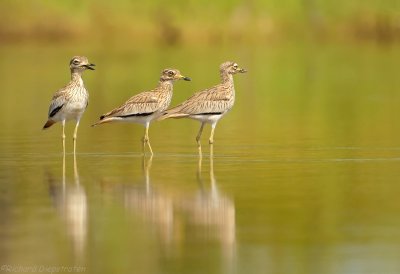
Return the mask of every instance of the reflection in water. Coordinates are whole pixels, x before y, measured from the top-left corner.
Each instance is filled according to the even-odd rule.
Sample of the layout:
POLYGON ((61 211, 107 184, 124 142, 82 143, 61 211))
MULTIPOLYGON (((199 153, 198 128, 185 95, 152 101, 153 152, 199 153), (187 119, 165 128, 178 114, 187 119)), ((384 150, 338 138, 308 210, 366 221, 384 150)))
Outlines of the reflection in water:
POLYGON ((74 155, 74 184, 66 184, 65 167, 65 153, 63 159, 63 164, 62 185, 57 185, 56 180, 50 175, 48 176, 49 190, 50 195, 53 200, 55 208, 64 222, 65 222, 67 234, 72 240, 74 248, 74 252, 77 258, 81 258, 84 253, 86 243, 87 231, 87 200, 84 188, 80 184, 78 170, 77 168, 76 155, 74 155))
POLYGON ((144 156, 142 165, 145 187, 139 188, 130 186, 124 189, 124 202, 125 208, 153 226, 153 228, 161 238, 162 243, 167 245, 167 247, 185 244, 185 240, 191 241, 188 237, 192 237, 209 240, 217 240, 221 245, 225 263, 231 266, 234 258, 236 241, 235 230, 235 207, 233 201, 218 190, 214 173, 212 145, 210 145, 210 188, 208 189, 203 181, 201 173, 202 163, 202 158, 200 153, 197 174, 197 180, 199 184, 199 189, 195 195, 173 196, 160 190, 156 190, 151 186, 150 173, 152 158, 146 161, 144 156), (190 233, 182 233, 183 228, 190 229, 190 233))
POLYGON ((173 204, 172 199, 155 191, 151 188, 149 172, 152 162, 152 155, 147 161, 143 155, 142 167, 144 178, 145 188, 143 189, 132 188, 124 189, 124 198, 125 208, 141 216, 142 219, 154 225, 161 238, 164 243, 168 243, 172 241, 173 221, 174 216, 173 211, 173 204))
MULTIPOLYGON (((137 185, 131 180, 142 179, 140 159, 131 153, 124 153, 130 133, 139 138, 140 132, 122 126, 102 131, 86 129, 80 144, 88 153, 83 157, 77 155, 80 181, 87 195, 87 230, 83 242, 85 258, 89 259, 87 273, 223 273, 220 266, 222 245, 220 231, 225 226, 200 223, 198 215, 191 215, 196 204, 215 193, 216 199, 226 196, 234 202, 236 223, 227 239, 236 242, 237 273, 353 273, 400 273, 400 204, 397 197, 400 192, 400 125, 392 117, 399 116, 400 88, 399 66, 400 44, 354 43, 345 39, 339 43, 306 39, 297 43, 280 42, 265 46, 205 47, 200 50, 180 46, 168 48, 143 47, 133 50, 116 42, 110 53, 108 45, 82 46, 104 62, 101 71, 111 77, 94 77, 89 85, 98 91, 97 100, 90 105, 91 113, 101 113, 112 100, 116 102, 126 95, 106 90, 131 90, 131 84, 124 79, 133 62, 141 68, 135 81, 136 86, 145 86, 152 71, 158 70, 160 63, 179 59, 179 65, 196 73, 207 72, 224 55, 241 55, 249 64, 253 77, 239 80, 240 89, 234 111, 224 125, 224 145, 217 147, 227 157, 214 156, 215 189, 210 181, 208 145, 203 145, 201 188, 196 182, 197 157, 192 157, 191 124, 184 122, 160 124, 154 128, 154 140, 166 152, 153 156, 148 191, 173 201, 173 210, 157 218, 173 218, 173 225, 165 226, 174 232, 164 233, 164 227, 150 222, 140 222, 144 209, 125 210, 122 188, 127 189, 137 185), (172 235, 170 249, 160 249, 162 233, 172 235), (194 53, 199 54, 198 62, 191 61, 194 53), (243 116, 251 117, 252 123, 243 116)), ((22 265, 70 264, 74 245, 66 215, 61 205, 63 193, 74 187, 72 155, 66 154, 66 190, 62 189, 61 158, 52 169, 55 181, 52 186, 58 201, 49 224, 42 222, 48 216, 49 197, 47 180, 38 172, 59 153, 58 143, 53 142, 51 134, 37 135, 37 115, 32 115, 40 105, 47 107, 47 96, 41 104, 37 99, 38 92, 24 92, 41 87, 51 92, 49 78, 58 79, 58 68, 69 48, 22 43, 15 45, 1 43, 0 72, 2 76, 0 102, 4 116, 0 141, 0 262, 22 265), (47 69, 48 77, 42 77, 37 67, 39 59, 47 69), (24 81, 19 81, 15 68, 24 76, 24 81), (45 182, 45 190, 37 186, 38 181, 45 182), (16 94, 24 94, 14 100, 16 94)), ((201 82, 213 82, 214 73, 203 73, 201 82)), ((239 6, 234 11, 244 11, 247 20, 250 11, 239 6)), ((385 26, 378 13, 377 27, 385 26)), ((363 19, 375 21, 374 12, 363 19)), ((320 3, 310 0, 302 2, 320 3)))
POLYGON ((181 202, 181 208, 188 214, 190 224, 195 225, 202 228, 200 232, 206 233, 206 237, 217 239, 221 243, 224 256, 229 262, 234 258, 236 238, 235 231, 235 207, 233 201, 218 190, 214 172, 213 146, 211 143, 210 148, 210 155, 209 159, 210 163, 210 189, 208 190, 203 181, 202 176, 202 155, 199 153, 199 158, 197 175, 197 179, 200 187, 199 191, 194 199, 188 198, 181 202))

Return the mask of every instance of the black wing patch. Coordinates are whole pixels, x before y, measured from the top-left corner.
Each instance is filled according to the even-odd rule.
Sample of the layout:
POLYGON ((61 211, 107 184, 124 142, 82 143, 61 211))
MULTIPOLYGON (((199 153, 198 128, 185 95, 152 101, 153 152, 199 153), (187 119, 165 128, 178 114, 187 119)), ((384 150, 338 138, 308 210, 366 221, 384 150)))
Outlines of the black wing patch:
POLYGON ((63 106, 65 104, 62 105, 57 107, 52 110, 49 116, 50 118, 54 116, 54 115, 58 113, 63 106))
POLYGON ((196 115, 220 115, 223 113, 221 112, 209 112, 207 113, 203 113, 193 114, 196 115))
POLYGON ((116 117, 124 118, 133 117, 148 116, 154 113, 155 112, 151 112, 147 113, 143 113, 131 114, 118 116, 116 117))

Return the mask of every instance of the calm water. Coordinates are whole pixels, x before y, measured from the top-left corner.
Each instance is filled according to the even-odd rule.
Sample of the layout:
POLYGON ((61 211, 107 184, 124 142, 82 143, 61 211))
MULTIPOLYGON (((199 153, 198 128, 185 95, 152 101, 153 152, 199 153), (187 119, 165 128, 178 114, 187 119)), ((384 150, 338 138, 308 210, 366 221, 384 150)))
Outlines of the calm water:
MULTIPOLYGON (((100 45, 93 49, 86 46, 20 46, 0 47, 0 124, 0 261, 2 273, 74 272, 97 273, 400 273, 400 180, 400 108, 399 47, 368 45, 274 44, 267 47, 227 49, 122 49, 100 45), (89 128, 99 115, 118 105, 134 93, 155 87, 160 71, 165 67, 175 67, 194 81, 176 83, 173 104, 177 104, 195 91, 218 83, 218 63, 232 58, 250 72, 236 77, 237 100, 234 109, 217 125, 214 148, 207 145, 209 127, 203 133, 203 158, 199 158, 194 139, 200 124, 190 120, 169 120, 153 124, 149 131, 155 156, 151 159, 140 155, 140 140, 144 129, 138 125, 118 124, 89 128), (74 54, 86 54, 98 69, 83 76, 90 93, 90 104, 81 122, 76 159, 69 152, 63 159, 60 136, 61 128, 59 124, 47 131, 42 131, 51 95, 68 80, 68 60, 74 54)), ((71 152, 73 124, 68 124, 67 151, 71 152)))

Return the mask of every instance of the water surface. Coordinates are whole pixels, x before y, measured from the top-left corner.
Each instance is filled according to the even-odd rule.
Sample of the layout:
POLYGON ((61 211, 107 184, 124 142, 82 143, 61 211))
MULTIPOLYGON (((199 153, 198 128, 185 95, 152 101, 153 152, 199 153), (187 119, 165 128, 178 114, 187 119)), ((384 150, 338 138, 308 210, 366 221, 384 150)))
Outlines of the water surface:
POLYGON ((2 115, 0 131, 0 264, 15 267, 83 266, 85 273, 397 273, 400 269, 400 227, 398 202, 400 167, 400 123, 397 123, 400 85, 398 74, 399 48, 373 45, 334 45, 309 43, 271 45, 265 48, 133 49, 44 46, 38 45, 0 48, 0 111, 2 115), (194 81, 176 83, 172 105, 179 103, 195 91, 219 82, 218 65, 228 59, 233 59, 250 72, 235 78, 237 100, 233 109, 217 126, 213 149, 207 143, 209 128, 203 131, 203 158, 198 157, 195 139, 200 124, 189 120, 169 120, 153 124, 149 131, 155 157, 142 157, 140 141, 144 129, 139 125, 115 124, 93 128, 89 126, 103 113, 118 105, 135 93, 154 87, 163 67, 175 67, 194 81), (84 79, 90 93, 90 104, 81 122, 76 158, 71 153, 73 124, 67 124, 67 155, 61 155, 61 126, 57 125, 47 131, 42 131, 51 94, 68 80, 68 58, 82 52, 97 65, 97 71, 85 73, 84 79))

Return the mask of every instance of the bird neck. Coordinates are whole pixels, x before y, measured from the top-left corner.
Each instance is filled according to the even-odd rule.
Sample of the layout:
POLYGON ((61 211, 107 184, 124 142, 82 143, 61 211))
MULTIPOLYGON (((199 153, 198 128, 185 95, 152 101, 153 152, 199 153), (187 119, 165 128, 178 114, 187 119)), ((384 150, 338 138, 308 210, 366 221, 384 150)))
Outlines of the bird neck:
POLYGON ((169 81, 159 81, 159 85, 158 86, 160 91, 167 92, 172 92, 173 88, 173 81, 167 80, 169 81))
POLYGON ((232 74, 227 73, 225 72, 221 72, 221 75, 220 73, 222 83, 232 83, 233 85, 233 78, 232 74))
POLYGON ((82 74, 81 72, 77 71, 72 71, 71 69, 71 82, 73 82, 77 83, 81 85, 83 85, 82 74))

